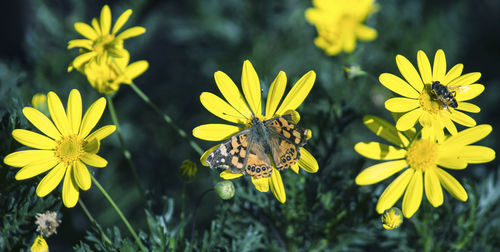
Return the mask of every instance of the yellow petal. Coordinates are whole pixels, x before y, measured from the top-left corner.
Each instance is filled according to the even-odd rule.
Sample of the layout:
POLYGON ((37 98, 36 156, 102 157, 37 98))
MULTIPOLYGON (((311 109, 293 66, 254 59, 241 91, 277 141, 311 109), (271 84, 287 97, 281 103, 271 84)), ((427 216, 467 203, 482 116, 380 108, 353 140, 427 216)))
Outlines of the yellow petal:
POLYGON ((414 169, 406 169, 403 173, 398 176, 384 191, 380 197, 377 203, 376 207, 376 211, 381 214, 386 210, 392 207, 399 198, 401 197, 414 173, 414 169))
POLYGON ((51 117, 54 122, 56 127, 60 131, 63 136, 67 136, 71 134, 71 131, 69 125, 68 119, 65 112, 63 105, 60 100, 58 96, 53 92, 49 92, 47 96, 48 98, 48 106, 51 117))
MULTIPOLYGON (((434 124, 433 115, 430 113, 426 111, 423 111, 422 115, 420 116, 418 120, 422 127, 425 128, 429 128, 434 127, 432 128, 437 128, 440 126, 436 124, 434 124)), ((443 128, 442 126, 441 129, 443 128)))
POLYGON ((402 79, 392 74, 386 73, 384 73, 379 76, 379 80, 381 84, 393 92, 405 97, 412 98, 419 98, 419 91, 416 90, 405 81, 402 79))
POLYGON ((86 138, 90 132, 96 125, 100 119, 105 109, 106 105, 106 98, 102 97, 96 101, 89 107, 84 116, 81 124, 79 132, 79 136, 83 138, 86 138))
POLYGON ((380 117, 369 115, 363 117, 363 123, 373 132, 377 135, 390 142, 400 147, 404 147, 409 144, 409 140, 394 127, 395 126, 380 117))
POLYGON ((55 189, 60 182, 64 175, 66 171, 67 165, 64 163, 60 163, 50 171, 41 181, 37 187, 36 192, 36 193, 39 197, 43 197, 45 196, 55 189))
POLYGON ((298 162, 298 165, 304 170, 309 173, 315 173, 318 171, 319 167, 317 161, 312 154, 302 147, 300 147, 300 150, 301 156, 298 162))
POLYGON ((84 48, 88 50, 92 50, 92 41, 87 39, 77 39, 73 40, 70 40, 68 43, 67 49, 71 49, 76 47, 80 47, 84 48))
POLYGON ((424 84, 431 84, 432 82, 432 72, 429 60, 425 53, 421 50, 419 50, 417 54, 417 61, 419 70, 424 84))
POLYGON ((274 165, 273 167, 273 171, 270 178, 269 182, 270 184, 271 190, 276 199, 281 203, 285 203, 286 199, 286 195, 285 192, 284 187, 280 173, 277 169, 274 168, 274 165))
POLYGON ((358 142, 354 147, 355 151, 361 155, 368 158, 378 160, 391 160, 404 158, 406 154, 406 150, 402 149, 397 149, 392 146, 387 145, 376 142, 358 142))
POLYGON ((23 167, 33 162, 35 162, 41 160, 45 160, 54 157, 54 151, 52 150, 24 150, 22 151, 18 151, 10 154, 5 157, 3 161, 6 164, 10 166, 17 167, 23 167))
POLYGON ((76 182, 74 179, 74 168, 69 167, 67 170, 63 185, 62 194, 63 201, 64 205, 68 208, 71 208, 75 206, 78 201, 79 194, 79 190, 77 186, 76 182))
POLYGON ((287 79, 285 72, 281 71, 280 71, 278 75, 272 83, 269 90, 266 105, 266 110, 265 117, 268 118, 273 118, 275 114, 275 112, 283 96, 286 87, 287 79))
POLYGON ((284 99, 282 103, 276 112, 277 115, 281 115, 285 113, 290 110, 296 110, 300 106, 307 96, 312 88, 316 79, 316 75, 314 71, 309 71, 297 81, 289 92, 284 99))
POLYGON ((87 138, 89 139, 85 141, 83 145, 83 150, 88 153, 93 154, 97 154, 100 148, 100 140, 96 138, 87 138))
MULTIPOLYGON (((73 60, 72 64, 75 68, 79 69, 83 66, 82 65, 86 63, 91 59, 97 55, 97 53, 93 51, 91 52, 85 53, 80 55, 73 60)), ((70 71, 69 69, 68 71, 70 71)))
POLYGON ((476 97, 481 94, 484 90, 485 89, 484 85, 480 84, 475 84, 467 86, 468 90, 465 92, 461 92, 457 93, 456 98, 457 101, 464 101, 472 99, 476 97))
POLYGON ((402 112, 406 112, 414 109, 420 106, 419 100, 415 99, 406 98, 398 97, 394 97, 396 98, 391 98, 386 101, 385 104, 385 108, 389 111, 398 113, 402 112))
POLYGON ((73 167, 73 173, 74 179, 79 187, 83 190, 85 191, 91 188, 91 177, 89 172, 87 168, 82 162, 78 161, 77 161, 73 167))
POLYGON ((343 47, 344 51, 348 53, 352 53, 354 51, 356 44, 356 38, 354 33, 347 33, 341 38, 343 38, 342 43, 343 41, 343 47))
POLYGON ((460 153, 460 158, 466 159, 465 160, 469 163, 484 163, 489 162, 495 159, 495 151, 492 149, 487 147, 481 146, 472 145, 470 146, 465 146, 460 153))
POLYGON ((88 153, 84 153, 84 154, 80 156, 81 161, 82 161, 88 165, 99 168, 102 168, 106 166, 108 162, 103 158, 99 156, 96 154, 88 153))
POLYGON ((436 52, 434 60, 433 73, 433 80, 436 81, 443 83, 445 77, 446 71, 446 59, 443 50, 440 49, 436 52))
POLYGON ((474 73, 469 73, 461 76, 451 81, 448 85, 449 87, 458 86, 467 86, 472 84, 479 80, 481 76, 481 73, 477 72, 472 72, 474 73))
POLYGON ((421 92, 423 90, 424 86, 420 77, 418 73, 414 67, 408 59, 401 55, 397 55, 396 58, 396 62, 398 67, 400 71, 403 76, 407 81, 417 92, 421 92))
POLYGON ((461 184, 453 177, 450 174, 443 170, 439 168, 438 167, 435 171, 440 181, 443 186, 451 195, 460 200, 465 202, 468 198, 467 193, 461 184))
POLYGON ((83 36, 93 41, 94 40, 98 37, 98 35, 94 29, 86 23, 78 22, 74 24, 74 26, 75 30, 83 36))
POLYGON ((357 27, 356 31, 356 35, 359 40, 365 41, 369 41, 374 40, 377 36, 377 31, 374 29, 370 27, 361 24, 357 27))
POLYGON ((41 135, 37 133, 22 129, 15 129, 12 133, 13 138, 20 143, 29 147, 40 149, 49 150, 54 149, 56 145, 55 141, 45 136, 41 135))
POLYGON ((425 178, 424 184, 425 194, 428 200, 434 207, 438 207, 443 204, 443 194, 441 186, 438 178, 434 170, 435 169, 429 169, 425 171, 424 176, 424 180, 425 178))
POLYGON ((200 100, 203 106, 211 113, 227 121, 241 124, 245 124, 247 120, 241 113, 219 97, 211 93, 207 92, 203 92, 200 96, 200 100))
POLYGON ((111 26, 111 22, 112 16, 111 18, 111 13, 110 9, 108 5, 104 5, 101 11, 100 18, 100 26, 102 34, 109 34, 109 33, 111 26))
POLYGON ((82 101, 81 96, 78 90, 77 89, 73 89, 70 93, 68 100, 67 109, 67 116, 69 123, 70 129, 73 134, 78 134, 78 132, 80 125, 82 117, 82 101))
POLYGON ((208 163, 207 165, 206 160, 208 156, 209 155, 216 149, 221 145, 219 144, 218 144, 214 146, 205 151, 200 158, 200 161, 202 165, 207 166, 208 166, 208 163))
POLYGON ((245 100, 243 96, 234 83, 226 74, 220 71, 214 72, 214 78, 218 87, 218 88, 228 103, 241 113, 245 118, 251 118, 252 114, 249 108, 246 104, 245 100))
POLYGON ((201 125, 193 129, 193 136, 197 137, 197 138, 209 141, 218 141, 230 138, 232 136, 237 133, 241 131, 241 128, 232 125, 220 124, 204 124, 206 125, 201 125))
POLYGON ((85 140, 89 140, 93 138, 95 138, 99 140, 99 141, 103 139, 111 134, 116 130, 116 126, 114 125, 107 125, 98 129, 86 137, 85 140))
POLYGON ((129 38, 138 36, 146 32, 146 29, 143 27, 138 26, 134 26, 124 31, 117 36, 116 37, 115 39, 118 40, 124 40, 129 38))
POLYGON ((260 82, 257 74, 249 60, 245 60, 243 65, 241 81, 242 85, 242 89, 249 106, 253 112, 256 116, 260 116, 262 114, 261 107, 262 107, 261 100, 261 93, 260 82))
POLYGON ((459 154, 455 152, 450 152, 446 153, 447 152, 440 154, 438 161, 438 165, 449 169, 465 169, 467 166, 467 161, 459 156, 459 154))
POLYGON ((457 130, 456 127, 449 117, 450 116, 442 116, 441 119, 441 121, 443 124, 447 129, 450 133, 451 135, 455 135, 457 134, 457 130))
POLYGON ((423 194, 423 180, 422 171, 416 170, 409 183, 404 196, 402 206, 402 210, 405 217, 408 218, 412 217, 413 215, 418 209, 421 203, 423 194))
POLYGON ((363 170, 355 179, 356 184, 361 185, 370 185, 382 181, 403 169, 408 166, 406 160, 398 160, 396 161, 392 161, 380 163, 369 167, 363 170))
POLYGON ((476 126, 476 121, 471 117, 461 112, 450 108, 451 112, 450 118, 454 121, 458 123, 467 127, 472 127, 476 126))
POLYGON ((411 128, 415 125, 417 121, 423 113, 423 111, 420 107, 407 113, 400 117, 397 122, 396 125, 397 130, 401 131, 405 131, 411 128))
POLYGON ((22 111, 26 118, 38 129, 43 133, 48 136, 55 140, 58 140, 61 136, 61 134, 50 120, 49 118, 39 111, 31 107, 25 107, 22 111))
POLYGON ((52 157, 46 157, 43 159, 41 159, 31 162, 18 171, 15 176, 16 180, 22 180, 34 177, 49 170, 55 166, 59 163, 59 159, 54 156, 50 156, 52 157))
POLYGON ((259 178, 255 178, 253 177, 251 178, 252 182, 257 190, 263 192, 268 192, 269 190, 269 181, 270 183, 269 177, 259 178))
POLYGON ((234 179, 240 177, 244 175, 243 173, 233 173, 232 171, 228 170, 224 170, 224 171, 220 173, 220 177, 227 180, 234 179))
POLYGON ((458 102, 458 107, 455 109, 459 110, 472 113, 479 113, 481 108, 471 103, 465 102, 458 102))
POLYGON ((133 10, 129 9, 122 13, 115 23, 112 30, 112 34, 116 34, 123 26, 127 21, 132 13, 132 11, 133 10))
POLYGON ((100 37, 101 36, 104 34, 102 34, 100 26, 98 21, 97 18, 93 18, 91 22, 92 26, 92 27, 100 37))
POLYGON ((442 145, 443 148, 450 148, 458 146, 464 146, 478 141, 489 135, 492 130, 491 126, 486 124, 482 124, 475 127, 466 129, 460 132, 456 135, 452 136, 445 140, 445 141, 442 145))
POLYGON ((448 85, 449 85, 449 83, 461 75, 463 70, 463 64, 458 64, 451 68, 444 78, 443 83, 441 84, 448 85))
POLYGON ((299 169, 300 169, 298 164, 294 164, 296 165, 292 165, 290 168, 291 170, 297 174, 299 173, 299 169))
POLYGON ((137 77, 143 73, 148 69, 149 65, 149 63, 145 60, 140 60, 142 61, 137 61, 127 66, 124 72, 127 78, 128 78, 131 80, 135 79, 137 77))

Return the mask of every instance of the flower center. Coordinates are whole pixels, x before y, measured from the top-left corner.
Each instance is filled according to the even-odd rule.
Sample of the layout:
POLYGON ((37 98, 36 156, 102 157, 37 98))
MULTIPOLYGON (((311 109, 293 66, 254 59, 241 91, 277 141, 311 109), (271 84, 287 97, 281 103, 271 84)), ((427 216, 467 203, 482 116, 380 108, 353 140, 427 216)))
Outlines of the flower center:
POLYGON ((95 51, 99 54, 101 54, 110 49, 115 46, 114 45, 115 36, 110 34, 109 34, 98 37, 95 41, 93 47, 94 51, 95 51))
POLYGON ((408 149, 406 159, 410 167, 414 169, 424 171, 429 168, 436 166, 438 159, 438 147, 437 143, 430 141, 426 139, 420 139, 413 142, 408 149))
POLYGON ((55 155, 59 158, 61 162, 63 162, 67 164, 71 164, 79 159, 84 152, 83 145, 84 142, 76 135, 69 135, 71 136, 66 136, 57 142, 57 145, 55 151, 55 155))
POLYGON ((438 100, 436 100, 434 96, 431 92, 430 88, 424 88, 421 93, 419 99, 420 107, 425 111, 429 112, 433 114, 439 114, 439 113, 443 108, 443 103, 438 100))

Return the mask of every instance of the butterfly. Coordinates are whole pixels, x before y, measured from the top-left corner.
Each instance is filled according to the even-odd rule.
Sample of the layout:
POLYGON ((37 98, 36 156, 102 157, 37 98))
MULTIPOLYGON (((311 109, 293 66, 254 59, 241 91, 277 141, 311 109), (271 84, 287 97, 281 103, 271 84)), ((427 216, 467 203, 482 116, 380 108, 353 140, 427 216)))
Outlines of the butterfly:
POLYGON ((269 177, 272 173, 272 166, 270 156, 275 167, 279 170, 288 169, 300 159, 300 147, 306 144, 307 138, 309 134, 309 130, 298 127, 294 122, 294 113, 280 116, 267 120, 262 121, 256 117, 252 118, 251 127, 238 133, 222 144, 218 147, 207 157, 206 162, 212 168, 221 168, 225 170, 229 170, 235 173, 241 173, 258 178, 269 177))

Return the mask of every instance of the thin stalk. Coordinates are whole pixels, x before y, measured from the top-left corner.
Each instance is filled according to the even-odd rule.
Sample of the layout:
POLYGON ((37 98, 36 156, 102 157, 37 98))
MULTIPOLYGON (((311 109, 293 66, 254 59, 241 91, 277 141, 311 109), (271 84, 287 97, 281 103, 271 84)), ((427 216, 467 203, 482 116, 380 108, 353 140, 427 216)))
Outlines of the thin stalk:
POLYGON ((86 215, 89 219, 92 224, 98 229, 102 236, 102 237, 109 245, 113 245, 113 243, 106 235, 100 226, 95 219, 88 210, 80 197, 78 201, 82 209, 86 215))
POLYGON ((147 250, 143 244, 140 240, 136 233, 133 229, 129 222, 125 217, 120 209, 101 185, 95 178, 92 174, 91 176, 92 182, 96 185, 101 192, 109 202, 122 220, 140 248, 142 252, 147 252, 147 250))
MULTIPOLYGON (((186 184, 183 180, 182 184, 181 201, 181 208, 180 219, 181 223, 182 223, 185 217, 185 204, 186 188, 186 184)), ((184 227, 181 227, 180 232, 179 230, 181 240, 183 240, 184 236, 184 227)))
POLYGON ((139 178, 137 172, 135 165, 133 162, 131 153, 130 152, 126 146, 122 135, 120 126, 116 113, 112 99, 108 94, 106 97, 110 113, 113 123, 116 127, 116 130, 119 140, 123 154, 127 161, 134 178, 134 180, 138 188, 142 198, 143 204, 146 205, 146 200, 144 188, 143 188, 139 178))
POLYGON ((194 212, 193 215, 191 231, 191 236, 190 247, 189 251, 192 251, 193 247, 194 237, 195 234, 196 218, 199 206, 200 206, 201 202, 205 195, 207 195, 209 192, 214 191, 214 188, 210 188, 202 193, 199 197, 195 206, 194 212))
POLYGON ((190 138, 187 133, 176 125, 171 118, 171 117, 162 112, 160 108, 153 103, 151 101, 148 96, 144 93, 132 82, 130 85, 132 88, 138 95, 144 101, 157 113, 162 117, 164 121, 177 131, 178 134, 182 137, 187 140, 190 146, 200 155, 204 153, 203 149, 195 142, 191 139, 190 138))
MULTIPOLYGON (((146 102, 152 109, 162 117, 164 121, 177 131, 178 134, 182 137, 187 140, 190 146, 201 156, 204 152, 202 148, 195 142, 191 139, 190 138, 187 133, 176 125, 171 118, 171 117, 166 114, 162 112, 162 110, 151 101, 150 98, 131 81, 130 85, 132 88, 142 100, 146 102)), ((117 68, 119 70, 121 75, 124 75, 124 73, 120 67, 117 63, 114 58, 112 58, 113 62, 117 68)))

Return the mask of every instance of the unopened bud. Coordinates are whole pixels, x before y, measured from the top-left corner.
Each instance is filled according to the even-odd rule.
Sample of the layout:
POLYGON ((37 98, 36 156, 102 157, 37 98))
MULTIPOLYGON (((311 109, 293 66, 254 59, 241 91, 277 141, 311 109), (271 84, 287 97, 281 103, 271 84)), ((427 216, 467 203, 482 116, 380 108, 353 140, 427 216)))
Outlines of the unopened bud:
POLYGON ((235 193, 235 189, 234 184, 230 181, 221 181, 215 185, 215 190, 217 194, 221 199, 226 200, 233 198, 235 193))

